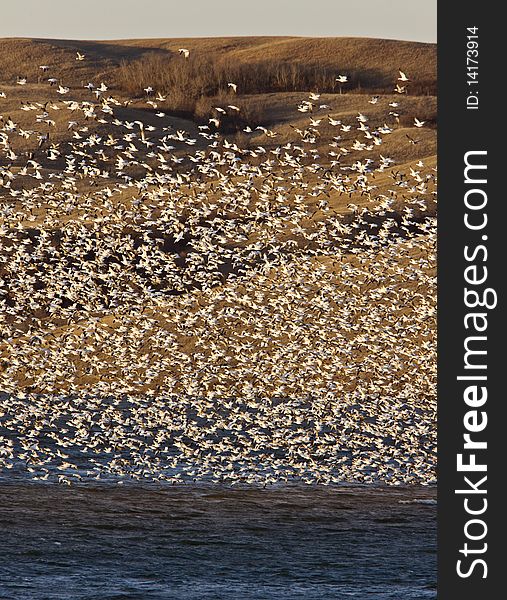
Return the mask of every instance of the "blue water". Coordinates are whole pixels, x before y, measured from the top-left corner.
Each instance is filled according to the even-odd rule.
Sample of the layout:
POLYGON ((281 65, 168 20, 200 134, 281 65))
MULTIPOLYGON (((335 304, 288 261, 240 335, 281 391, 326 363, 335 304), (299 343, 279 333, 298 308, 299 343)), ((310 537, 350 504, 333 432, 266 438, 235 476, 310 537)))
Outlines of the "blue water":
POLYGON ((243 489, 212 486, 80 486, 64 487, 39 483, 1 484, 0 489, 0 596, 1 600, 138 599, 342 599, 408 600, 436 598, 436 507, 434 489, 419 487, 400 488, 288 486, 259 489, 243 489))

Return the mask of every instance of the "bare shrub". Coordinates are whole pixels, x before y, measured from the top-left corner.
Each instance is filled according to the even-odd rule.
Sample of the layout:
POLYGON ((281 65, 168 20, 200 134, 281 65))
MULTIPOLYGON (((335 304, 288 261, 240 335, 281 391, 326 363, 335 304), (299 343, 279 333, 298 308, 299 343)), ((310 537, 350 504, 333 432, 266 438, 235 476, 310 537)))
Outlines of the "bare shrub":
POLYGON ((215 96, 209 97, 203 95, 196 101, 194 111, 194 119, 207 123, 210 118, 217 118, 220 124, 219 127, 220 131, 229 133, 242 131, 247 125, 254 127, 257 125, 266 123, 268 113, 265 102, 248 98, 232 97, 223 92, 215 96), (220 107, 227 112, 224 114, 217 111, 215 107, 220 107), (239 112, 229 107, 234 106, 239 108, 239 112))
MULTIPOLYGON (((220 93, 232 94, 228 84, 233 81, 238 87, 238 94, 253 94, 271 92, 292 92, 313 90, 319 92, 337 92, 336 69, 331 66, 310 64, 269 59, 254 63, 238 63, 228 59, 219 59, 198 55, 183 59, 177 54, 163 55, 152 53, 132 62, 123 62, 119 69, 118 79, 120 87, 132 95, 142 95, 143 89, 149 85, 164 93, 169 93, 173 90, 178 90, 183 99, 195 101, 202 96, 214 96, 220 93)), ((382 87, 386 84, 376 72, 350 72, 350 82, 346 89, 350 91, 365 86, 376 84, 382 87)))
MULTIPOLYGON (((334 66, 284 59, 268 58, 255 62, 242 62, 226 57, 204 54, 192 54, 186 59, 173 52, 169 53, 149 53, 132 62, 123 62, 119 68, 117 81, 120 88, 132 96, 142 97, 145 93, 144 89, 149 86, 166 96, 164 110, 191 115, 196 119, 205 122, 212 117, 220 117, 220 130, 225 131, 238 131, 247 123, 263 123, 266 113, 261 107, 250 101, 241 103, 241 112, 228 111, 227 115, 217 115, 213 110, 213 106, 239 105, 243 96, 283 92, 303 92, 337 93, 341 90, 335 79, 339 71, 334 66), (229 85, 230 81, 237 85, 237 95, 229 85)), ((344 90, 348 93, 393 93, 393 77, 377 70, 362 67, 347 70, 349 78, 344 90)), ((435 81, 423 80, 408 86, 408 93, 412 95, 436 94, 435 81)))

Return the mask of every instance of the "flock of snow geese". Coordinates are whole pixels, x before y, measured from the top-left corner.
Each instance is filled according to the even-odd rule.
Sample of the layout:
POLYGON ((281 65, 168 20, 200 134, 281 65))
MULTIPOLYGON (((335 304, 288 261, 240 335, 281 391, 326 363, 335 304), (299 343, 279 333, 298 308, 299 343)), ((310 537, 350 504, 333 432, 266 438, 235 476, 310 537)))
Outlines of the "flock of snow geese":
MULTIPOLYGON (((435 236, 436 170, 420 159, 403 170, 381 149, 398 124, 410 79, 401 71, 393 83, 399 98, 375 96, 368 102, 386 107, 385 122, 376 124, 363 112, 344 118, 335 107, 347 96, 310 93, 293 108, 301 114, 288 139, 277 130, 255 124, 245 126, 239 138, 222 134, 219 127, 223 116, 242 109, 233 103, 216 107, 207 124, 180 126, 163 110, 164 92, 147 87, 141 100, 124 100, 103 82, 78 89, 63 85, 49 65, 40 65, 45 79, 35 87, 25 78, 0 91, 0 291, 3 318, 0 324, 0 481, 17 477, 66 484, 90 481, 247 484, 306 483, 433 483, 436 457, 435 236), (23 86, 22 119, 5 113, 3 107, 18 85, 23 86), (324 143, 323 127, 335 133, 324 143)), ((237 84, 228 82, 229 97, 242 93, 237 84)), ((408 145, 419 141, 409 134, 400 138, 408 145)), ((340 85, 346 86, 347 75, 336 75, 340 85)), ((413 126, 421 129, 426 123, 415 118, 413 126)), ((76 61, 89 60, 78 51, 76 61)))

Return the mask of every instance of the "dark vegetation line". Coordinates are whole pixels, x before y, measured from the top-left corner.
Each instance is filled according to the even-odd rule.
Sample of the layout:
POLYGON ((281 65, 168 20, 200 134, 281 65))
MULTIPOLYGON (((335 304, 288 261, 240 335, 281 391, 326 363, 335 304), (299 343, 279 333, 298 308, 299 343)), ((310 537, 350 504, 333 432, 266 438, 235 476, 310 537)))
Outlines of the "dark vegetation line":
MULTIPOLYGON (((123 61, 117 71, 117 81, 119 88, 133 97, 145 95, 144 89, 150 86, 165 95, 164 109, 192 116, 196 119, 207 119, 212 113, 213 107, 225 102, 241 107, 241 114, 236 117, 239 121, 258 121, 263 115, 262 103, 243 102, 240 96, 269 93, 314 91, 320 93, 393 93, 394 81, 383 73, 372 69, 343 69, 350 79, 341 90, 336 78, 341 71, 335 67, 269 59, 258 63, 240 64, 232 60, 192 54, 186 61, 178 55, 161 55, 157 53, 151 53, 135 61, 123 61), (233 81, 241 92, 237 97, 228 85, 233 81)), ((432 80, 419 80, 410 85, 410 95, 436 95, 436 82, 432 80)))

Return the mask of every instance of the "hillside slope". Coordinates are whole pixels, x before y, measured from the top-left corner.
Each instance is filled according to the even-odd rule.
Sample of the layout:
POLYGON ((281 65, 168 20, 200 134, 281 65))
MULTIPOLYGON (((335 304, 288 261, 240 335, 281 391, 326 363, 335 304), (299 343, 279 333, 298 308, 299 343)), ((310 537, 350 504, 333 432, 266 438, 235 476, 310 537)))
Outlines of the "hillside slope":
POLYGON ((379 39, 359 38, 244 37, 240 38, 189 38, 102 41, 53 40, 47 39, 0 39, 0 82, 13 82, 19 74, 36 80, 40 75, 39 65, 57 66, 60 73, 71 82, 91 75, 111 78, 112 74, 122 61, 130 63, 152 54, 165 58, 177 56, 179 48, 186 47, 193 56, 205 57, 210 60, 229 61, 248 65, 269 61, 294 62, 305 66, 336 69, 337 73, 347 72, 355 83, 360 83, 363 88, 391 85, 400 68, 410 73, 413 80, 434 86, 436 81, 436 44, 379 39), (75 51, 87 54, 87 63, 75 63, 75 51))

